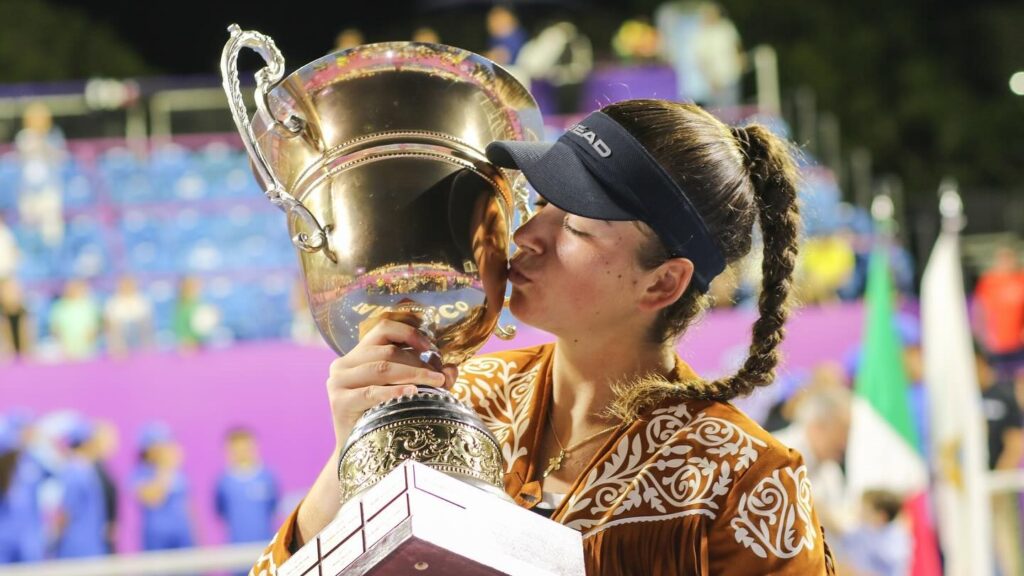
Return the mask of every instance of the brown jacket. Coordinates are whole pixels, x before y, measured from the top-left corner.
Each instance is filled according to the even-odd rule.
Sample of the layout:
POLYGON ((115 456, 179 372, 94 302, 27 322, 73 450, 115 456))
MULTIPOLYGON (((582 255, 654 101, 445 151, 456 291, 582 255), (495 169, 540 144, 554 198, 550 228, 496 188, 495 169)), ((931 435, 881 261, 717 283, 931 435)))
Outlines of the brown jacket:
MULTIPOLYGON (((627 416, 624 424, 610 434, 551 518, 583 533, 587 574, 607 576, 632 575, 833 575, 832 559, 812 505, 811 488, 801 456, 780 443, 730 403, 683 400, 671 389, 697 376, 679 359, 672 383, 668 381, 632 395, 631 405, 619 406, 627 416)), ((532 455, 542 439, 546 412, 550 401, 552 344, 475 357, 464 364, 452 393, 473 406, 501 443, 506 466, 505 491, 526 508, 538 501, 540 472, 532 455)), ((294 528, 294 513, 254 567, 254 574, 272 576, 288 555, 286 545, 294 528)))

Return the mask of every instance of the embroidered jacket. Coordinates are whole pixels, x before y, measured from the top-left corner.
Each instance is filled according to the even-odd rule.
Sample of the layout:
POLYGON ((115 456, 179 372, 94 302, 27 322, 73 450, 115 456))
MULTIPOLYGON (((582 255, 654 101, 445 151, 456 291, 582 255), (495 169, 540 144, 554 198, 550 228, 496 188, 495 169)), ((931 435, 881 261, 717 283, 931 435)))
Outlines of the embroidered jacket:
MULTIPOLYGON (((799 575, 834 574, 832 559, 812 505, 811 488, 801 456, 780 443, 729 403, 675 399, 666 399, 643 411, 639 417, 615 430, 593 458, 554 513, 551 519, 583 532, 587 574, 607 576, 630 575, 799 575)), ((541 471, 533 455, 540 444, 550 397, 552 344, 474 357, 463 365, 452 393, 473 406, 501 443, 506 466, 505 489, 521 505, 535 504, 541 471)), ((272 576, 289 554, 284 543, 292 541, 294 513, 254 567, 254 574, 272 576)), ((674 377, 681 382, 696 377, 688 366, 679 359, 674 377)))

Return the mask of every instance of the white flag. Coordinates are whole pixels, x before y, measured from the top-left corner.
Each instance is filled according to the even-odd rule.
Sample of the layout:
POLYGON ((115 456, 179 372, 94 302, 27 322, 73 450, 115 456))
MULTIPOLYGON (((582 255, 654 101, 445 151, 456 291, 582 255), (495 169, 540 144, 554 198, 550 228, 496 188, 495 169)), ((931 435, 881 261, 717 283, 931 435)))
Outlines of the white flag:
POLYGON ((939 236, 924 272, 921 289, 922 339, 925 381, 928 394, 941 543, 945 552, 947 576, 985 575, 993 573, 990 504, 986 487, 987 449, 979 388, 963 283, 958 233, 944 230, 939 236))

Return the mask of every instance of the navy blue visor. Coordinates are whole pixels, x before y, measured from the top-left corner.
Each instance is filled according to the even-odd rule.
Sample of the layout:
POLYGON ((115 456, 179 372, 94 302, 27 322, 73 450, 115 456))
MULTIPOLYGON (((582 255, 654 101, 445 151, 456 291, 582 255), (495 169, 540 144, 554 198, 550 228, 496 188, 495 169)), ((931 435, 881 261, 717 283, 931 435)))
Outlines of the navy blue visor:
POLYGON ((498 166, 520 170, 541 196, 562 210, 586 218, 616 221, 641 221, 650 226, 665 246, 670 256, 687 258, 694 263, 693 283, 702 292, 707 292, 712 279, 725 269, 725 259, 699 214, 686 195, 661 166, 627 130, 602 112, 594 112, 572 127, 554 143, 507 141, 492 142, 486 149, 487 158, 498 166))

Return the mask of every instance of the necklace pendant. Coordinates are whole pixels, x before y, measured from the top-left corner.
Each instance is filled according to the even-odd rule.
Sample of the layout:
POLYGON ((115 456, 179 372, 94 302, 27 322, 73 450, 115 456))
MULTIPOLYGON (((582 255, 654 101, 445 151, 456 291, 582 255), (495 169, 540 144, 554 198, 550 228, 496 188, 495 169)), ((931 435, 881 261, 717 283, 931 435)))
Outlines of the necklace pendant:
POLYGON ((560 450, 559 454, 549 459, 548 465, 542 475, 543 478, 547 478, 552 472, 560 470, 568 452, 564 450, 560 450))

